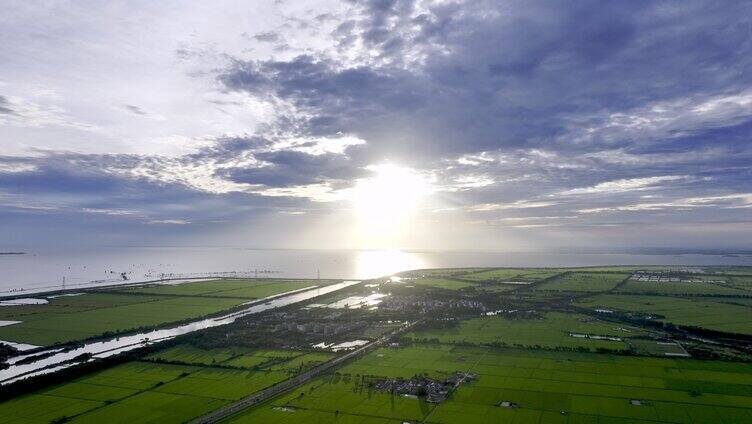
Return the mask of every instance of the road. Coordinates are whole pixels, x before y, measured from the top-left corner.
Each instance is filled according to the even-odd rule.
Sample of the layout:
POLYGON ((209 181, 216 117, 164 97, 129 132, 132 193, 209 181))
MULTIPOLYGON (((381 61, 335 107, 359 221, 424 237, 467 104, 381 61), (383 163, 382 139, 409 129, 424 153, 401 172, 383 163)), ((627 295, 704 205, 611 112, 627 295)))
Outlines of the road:
POLYGON ((256 405, 284 392, 297 388, 311 379, 322 374, 387 342, 395 336, 411 328, 423 320, 420 320, 408 323, 396 329, 374 341, 345 354, 335 358, 296 376, 261 391, 255 393, 198 418, 190 422, 193 424, 204 424, 215 423, 238 413, 252 406, 256 405))

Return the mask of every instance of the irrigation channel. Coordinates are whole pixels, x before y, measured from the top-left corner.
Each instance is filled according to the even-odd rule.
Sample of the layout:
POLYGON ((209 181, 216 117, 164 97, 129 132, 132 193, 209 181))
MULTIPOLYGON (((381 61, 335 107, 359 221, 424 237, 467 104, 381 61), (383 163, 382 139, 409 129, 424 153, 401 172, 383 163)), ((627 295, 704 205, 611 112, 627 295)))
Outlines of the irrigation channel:
POLYGON ((358 284, 361 281, 346 281, 321 287, 313 286, 260 299, 248 303, 248 308, 218 317, 203 319, 169 328, 158 329, 91 342, 70 350, 55 348, 14 357, 8 360, 9 367, 0 371, 0 385, 4 385, 26 378, 51 373, 82 363, 108 357, 195 331, 232 323, 241 317, 281 307, 308 300, 358 284), (44 357, 36 360, 17 362, 40 355, 44 357))
POLYGON ((192 421, 191 424, 208 424, 215 423, 231 416, 237 414, 250 407, 258 404, 270 399, 275 396, 298 387, 302 385, 311 379, 320 375, 345 362, 360 356, 377 347, 382 345, 388 341, 393 337, 411 328, 422 320, 411 322, 405 324, 372 342, 343 355, 338 356, 320 365, 286 380, 232 403, 192 421))

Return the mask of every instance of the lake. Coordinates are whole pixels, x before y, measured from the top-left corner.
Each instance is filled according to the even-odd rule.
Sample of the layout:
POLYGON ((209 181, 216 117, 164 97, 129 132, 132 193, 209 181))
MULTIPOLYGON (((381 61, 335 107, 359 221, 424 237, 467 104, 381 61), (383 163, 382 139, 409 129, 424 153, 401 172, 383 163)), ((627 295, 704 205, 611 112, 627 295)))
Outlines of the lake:
POLYGON ((622 264, 627 265, 673 264, 678 265, 752 265, 752 257, 748 255, 684 254, 558 253, 443 252, 433 251, 367 250, 283 250, 216 247, 122 247, 91 250, 33 250, 24 255, 0 255, 0 295, 19 294, 62 288, 64 283, 67 288, 99 286, 123 282, 122 272, 132 282, 156 279, 163 277, 196 277, 206 273, 235 273, 239 276, 251 276, 285 278, 317 278, 360 279, 373 278, 411 269, 447 267, 532 266, 577 266, 622 264))

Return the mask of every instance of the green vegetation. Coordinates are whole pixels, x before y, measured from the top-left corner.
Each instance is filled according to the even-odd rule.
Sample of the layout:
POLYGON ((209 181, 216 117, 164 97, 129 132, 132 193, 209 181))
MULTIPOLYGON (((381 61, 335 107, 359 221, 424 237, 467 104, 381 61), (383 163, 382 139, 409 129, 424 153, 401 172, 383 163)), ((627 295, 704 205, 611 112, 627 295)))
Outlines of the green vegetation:
POLYGON ((320 378, 294 391, 229 419, 233 423, 270 423, 303 422, 332 423, 383 423, 404 421, 434 423, 481 423, 502 422, 527 423, 587 422, 624 423, 675 422, 748 422, 752 417, 752 365, 686 360, 645 358, 565 352, 546 352, 438 345, 418 345, 399 349, 380 349, 343 368, 335 375, 320 378), (423 373, 439 377, 459 370, 477 373, 477 380, 460 386, 447 401, 437 405, 413 398, 375 391, 367 384, 375 377, 409 377, 423 373), (497 406, 503 401, 510 402, 510 407, 497 406), (632 405, 632 401, 639 401, 640 405, 632 405))
POLYGON ((574 272, 560 275, 546 282, 537 288, 541 290, 567 291, 582 292, 600 292, 609 291, 628 278, 630 274, 608 273, 592 273, 574 272))
POLYGON ((255 299, 312 286, 317 285, 316 281, 310 280, 289 281, 285 280, 217 280, 213 281, 200 281, 176 285, 162 284, 125 287, 118 291, 129 293, 138 293, 156 295, 168 295, 214 297, 227 297, 247 299, 255 299))
POLYGON ((478 285, 473 283, 463 281, 446 279, 438 278, 417 278, 413 280, 404 280, 403 283, 407 285, 412 284, 434 287, 452 290, 458 290, 467 287, 472 287, 478 285))
POLYGON ((538 318, 507 318, 501 315, 463 320, 455 328, 417 331, 410 333, 404 337, 414 340, 429 340, 454 344, 472 344, 481 345, 496 344, 505 346, 536 347, 549 349, 560 348, 582 349, 595 351, 599 349, 618 350, 625 350, 629 347, 622 341, 605 340, 573 336, 570 334, 614 337, 621 338, 640 334, 639 330, 601 321, 585 315, 554 312, 549 312, 538 318))
POLYGON ((51 298, 49 304, 9 306, 0 308, 0 320, 23 321, 17 324, 0 327, 0 340, 41 345, 49 345, 79 340, 100 335, 106 332, 121 332, 142 327, 152 327, 216 313, 236 307, 253 299, 289 291, 312 285, 310 281, 266 281, 240 280, 225 281, 221 280, 163 286, 141 286, 125 288, 108 293, 89 293, 81 295, 51 298))
POLYGON ((70 418, 70 422, 109 423, 130 423, 146 421, 164 423, 182 423, 286 378, 287 374, 281 372, 232 370, 207 367, 131 362, 31 394, 22 396, 0 404, 0 415, 5 423, 48 423, 55 419, 70 418))
POLYGON ((737 304, 706 300, 701 298, 682 298, 662 296, 618 295, 599 295, 578 301, 578 305, 595 308, 607 308, 626 312, 630 311, 659 316, 660 321, 681 325, 701 327, 712 330, 745 334, 752 334, 752 309, 737 304))
POLYGON ((4 423, 47 423, 63 417, 71 418, 71 422, 106 422, 120 423, 143 422, 178 423, 187 421, 235 400, 286 379, 294 374, 331 358, 334 354, 325 352, 306 352, 271 349, 252 350, 240 347, 206 350, 187 345, 179 345, 150 355, 145 358, 148 362, 140 361, 130 362, 1 403, 0 412, 4 423))
MULTIPOLYGON (((93 362, 46 378, 13 384, 0 393, 8 400, 0 404, 0 421, 14 423, 85 422, 187 422, 281 381, 298 376, 338 354, 313 347, 357 340, 375 340, 410 322, 418 325, 387 340, 382 347, 350 360, 288 392, 274 397, 227 420, 239 423, 466 423, 752 423, 752 354, 748 349, 752 326, 752 276, 745 267, 728 276, 721 267, 636 267, 447 269, 410 271, 402 282, 385 284, 382 279, 317 298, 313 306, 380 293, 382 302, 372 307, 337 309, 296 305, 239 318, 233 323, 191 333, 105 361, 93 362), (445 398, 427 378, 442 382, 465 371, 475 375, 455 386, 445 398), (630 279, 632 269, 657 271, 639 274, 642 281, 630 279), (383 379, 406 379, 409 383, 387 382, 383 379)), ((273 280, 218 280, 171 286, 158 285, 112 288, 79 296, 54 298, 50 304, 0 308, 0 319, 24 321, 0 328, 0 340, 40 341, 75 340, 101 333, 177 321, 219 312, 257 298, 314 285, 313 281, 273 280)))
POLYGON ((460 278, 477 281, 537 281, 554 276, 562 272, 558 270, 544 269, 510 268, 500 268, 462 275, 460 278))
POLYGON ((633 293, 647 293, 666 294, 681 295, 685 294, 692 295, 698 294, 707 295, 719 294, 720 295, 747 295, 752 294, 739 289, 719 284, 700 282, 643 282, 631 280, 617 290, 620 292, 633 293))

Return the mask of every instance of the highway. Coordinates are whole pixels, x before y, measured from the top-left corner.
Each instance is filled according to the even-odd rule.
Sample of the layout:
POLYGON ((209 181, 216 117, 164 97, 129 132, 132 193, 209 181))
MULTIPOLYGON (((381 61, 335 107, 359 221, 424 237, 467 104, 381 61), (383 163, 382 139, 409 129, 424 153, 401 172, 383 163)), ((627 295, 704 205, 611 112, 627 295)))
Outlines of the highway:
POLYGON ((413 322, 407 323, 374 341, 345 354, 335 358, 296 376, 239 400, 198 418, 190 422, 193 424, 204 424, 215 423, 238 413, 252 406, 256 405, 284 392, 294 389, 314 378, 344 363, 388 342, 393 337, 411 328, 423 320, 419 320, 413 322))

